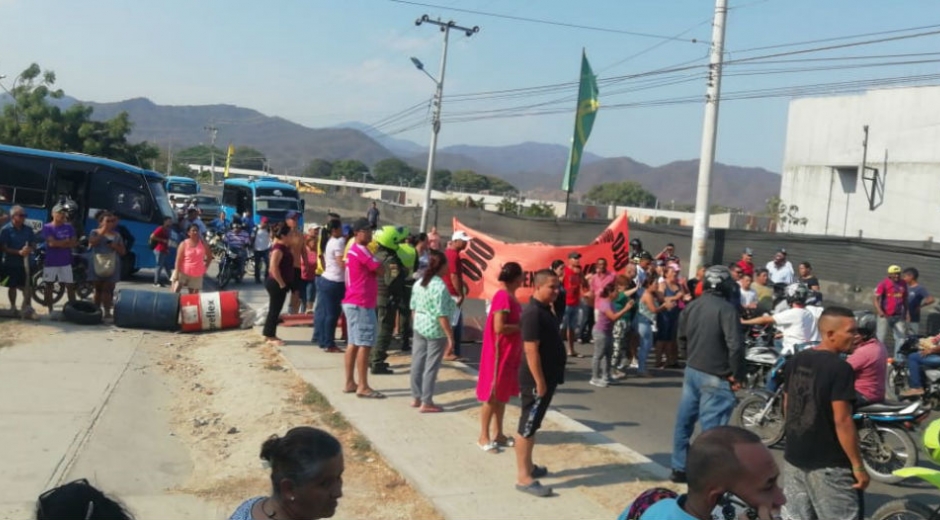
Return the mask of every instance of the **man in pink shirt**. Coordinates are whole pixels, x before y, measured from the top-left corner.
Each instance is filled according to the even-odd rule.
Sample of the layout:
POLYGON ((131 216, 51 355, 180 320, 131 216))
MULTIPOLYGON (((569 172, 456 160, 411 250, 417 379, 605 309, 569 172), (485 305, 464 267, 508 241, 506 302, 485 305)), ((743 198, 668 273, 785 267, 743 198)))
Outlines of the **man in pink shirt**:
POLYGON ((383 394, 370 388, 367 380, 370 350, 375 345, 377 324, 376 310, 378 295, 378 284, 377 277, 382 274, 382 264, 367 247, 372 240, 372 227, 367 219, 361 218, 353 224, 354 242, 348 250, 345 265, 346 289, 342 304, 347 323, 348 343, 345 356, 346 383, 344 393, 356 393, 357 397, 378 399, 385 398, 383 394), (354 372, 358 373, 359 384, 357 384, 354 372))
POLYGON ((894 347, 896 350, 905 339, 909 317, 907 305, 908 299, 908 285, 901 280, 902 270, 900 266, 892 265, 888 268, 886 279, 879 283, 873 296, 873 301, 877 317, 877 331, 876 335, 879 341, 885 343, 889 327, 893 331, 894 347))
POLYGON ((883 343, 876 338, 877 318, 870 312, 856 313, 858 336, 856 344, 846 361, 853 367, 855 375, 856 407, 885 401, 886 384, 887 350, 883 343))

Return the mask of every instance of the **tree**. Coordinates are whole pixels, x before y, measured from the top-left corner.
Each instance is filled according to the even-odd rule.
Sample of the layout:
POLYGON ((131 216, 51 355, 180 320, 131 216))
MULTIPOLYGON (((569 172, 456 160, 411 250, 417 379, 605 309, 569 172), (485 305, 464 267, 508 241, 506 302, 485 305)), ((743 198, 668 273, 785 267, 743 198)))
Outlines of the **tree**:
MULTIPOLYGON (((265 155, 260 151, 248 146, 236 146, 233 153, 230 163, 230 167, 264 171, 267 160, 265 155)), ((227 155, 227 150, 221 157, 221 164, 219 157, 216 158, 216 165, 223 164, 227 155)))
POLYGON ((640 207, 651 207, 655 205, 657 198, 654 194, 644 189, 640 183, 633 181, 625 181, 617 183, 606 183, 593 186, 585 196, 588 199, 600 204, 607 204, 640 207))
POLYGON ((368 166, 359 160, 349 159, 334 161, 332 165, 332 178, 339 180, 345 178, 350 181, 361 181, 366 173, 366 178, 371 177, 368 166))
POLYGON ((300 176, 307 177, 329 179, 333 178, 333 164, 328 161, 321 159, 314 159, 305 169, 300 176))
POLYGON ((167 151, 161 149, 154 163, 154 169, 159 172, 169 175, 189 177, 199 180, 199 173, 189 168, 187 163, 183 162, 178 155, 174 155, 172 161, 169 160, 169 156, 167 151), (169 162, 172 162, 172 168, 169 167, 169 162))
POLYGON ((450 189, 452 185, 452 172, 446 168, 442 170, 435 170, 432 185, 435 190, 446 191, 450 189))
POLYGON ((556 217, 555 208, 551 204, 544 202, 537 202, 525 208, 523 214, 527 216, 538 217, 556 217))
POLYGON ((489 179, 471 170, 459 170, 454 172, 451 177, 452 185, 459 187, 459 191, 474 193, 478 193, 488 189, 490 185, 489 179))
POLYGON ((0 122, 0 143, 56 151, 77 152, 104 157, 148 168, 159 155, 159 150, 147 142, 129 143, 127 137, 133 128, 127 112, 122 112, 109 121, 92 121, 93 108, 77 103, 65 110, 50 103, 49 99, 60 99, 65 95, 61 89, 52 90, 56 80, 54 71, 44 71, 34 62, 18 76, 11 92, 12 102, 4 106, 0 122))
POLYGON ((420 175, 418 171, 400 159, 394 158, 389 158, 378 162, 374 165, 372 171, 375 182, 379 184, 392 185, 410 184, 417 181, 420 175))
POLYGON ((521 205, 518 198, 512 195, 507 195, 498 203, 496 208, 498 213, 517 214, 520 212, 521 205))

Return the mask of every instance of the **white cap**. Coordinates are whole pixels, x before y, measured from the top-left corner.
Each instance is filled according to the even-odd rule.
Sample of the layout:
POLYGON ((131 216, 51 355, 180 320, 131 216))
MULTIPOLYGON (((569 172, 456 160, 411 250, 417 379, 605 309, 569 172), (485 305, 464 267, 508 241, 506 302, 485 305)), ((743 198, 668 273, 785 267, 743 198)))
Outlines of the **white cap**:
POLYGON ((455 240, 469 241, 473 239, 465 231, 459 230, 453 233, 451 240, 455 240))

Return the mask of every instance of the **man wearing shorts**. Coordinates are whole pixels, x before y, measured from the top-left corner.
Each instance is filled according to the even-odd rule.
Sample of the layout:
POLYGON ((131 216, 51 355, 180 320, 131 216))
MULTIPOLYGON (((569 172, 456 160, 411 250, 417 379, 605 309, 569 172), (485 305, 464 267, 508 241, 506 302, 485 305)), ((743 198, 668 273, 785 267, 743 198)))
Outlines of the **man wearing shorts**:
POLYGON ((541 484, 537 479, 548 474, 548 468, 534 464, 532 455, 535 442, 535 435, 549 407, 557 386, 563 383, 565 366, 567 358, 565 347, 557 326, 557 320, 552 311, 552 305, 559 292, 559 280, 553 271, 546 269, 536 273, 534 280, 534 291, 531 302, 521 315, 521 331, 524 344, 524 359, 520 366, 519 377, 521 400, 521 416, 515 440, 517 467, 516 490, 539 497, 549 497, 552 493, 552 489, 541 484))
POLYGON ((78 245, 77 235, 75 229, 68 221, 67 208, 63 205, 57 205, 53 208, 52 221, 44 225, 42 229, 42 238, 46 244, 46 253, 43 270, 43 276, 45 304, 50 314, 53 308, 52 301, 53 284, 58 283, 65 286, 69 303, 75 301, 75 289, 72 270, 72 248, 78 245))
POLYGON ((367 248, 372 239, 372 229, 367 219, 361 218, 353 225, 354 241, 347 254, 345 275, 346 279, 346 292, 341 304, 347 320, 348 343, 345 355, 346 384, 344 389, 346 393, 356 393, 357 397, 380 399, 386 396, 369 387, 367 378, 369 365, 370 349, 376 344, 377 320, 376 311, 378 296, 378 276, 383 274, 382 262, 367 248), (359 380, 357 385, 356 374, 359 380))
POLYGON ((30 295, 25 294, 26 274, 24 259, 32 252, 35 241, 35 235, 32 229, 25 224, 26 212, 21 206, 14 206, 11 210, 12 221, 0 230, 0 249, 3 253, 3 267, 7 280, 8 294, 12 310, 16 313, 17 290, 24 293, 23 307, 24 311, 29 304, 30 295))

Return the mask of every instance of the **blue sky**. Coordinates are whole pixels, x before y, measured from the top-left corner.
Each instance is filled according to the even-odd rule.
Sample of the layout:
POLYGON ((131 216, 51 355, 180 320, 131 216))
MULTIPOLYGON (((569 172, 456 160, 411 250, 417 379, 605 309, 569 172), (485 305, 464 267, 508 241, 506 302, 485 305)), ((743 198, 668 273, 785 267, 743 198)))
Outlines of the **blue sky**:
MULTIPOLYGON (((589 3, 566 0, 427 0, 433 5, 667 36, 684 35, 676 40, 546 25, 381 0, 275 0, 264 2, 193 0, 0 0, 0 73, 8 76, 3 85, 33 61, 57 73, 59 86, 78 99, 104 102, 144 96, 160 104, 189 105, 223 103, 240 105, 316 128, 350 121, 373 123, 431 98, 434 83, 412 67, 408 57, 417 56, 436 75, 442 36, 431 26, 416 27, 413 21, 423 13, 482 29, 473 38, 452 34, 446 81, 441 147, 454 144, 502 145, 530 141, 568 144, 572 132, 575 86, 554 88, 540 96, 466 101, 465 94, 576 82, 582 46, 601 80, 600 110, 587 150, 604 156, 626 156, 655 165, 699 156, 705 84, 703 67, 651 77, 668 85, 624 81, 605 85, 607 79, 685 64, 705 66, 714 5, 711 0, 595 0, 589 3), (545 106, 561 113, 455 122, 478 113, 520 114, 518 106, 555 101, 545 106), (688 97, 693 101, 676 105, 618 108, 611 106, 688 97)), ((875 38, 880 36, 748 52, 755 47, 940 24, 940 3, 929 0, 730 0, 726 46, 728 60, 875 38)), ((721 108, 717 157, 722 162, 781 171, 785 141, 787 98, 726 101, 721 108)), ((725 76, 723 93, 775 87, 938 73, 938 62, 907 65, 766 75, 725 76)), ((781 58, 790 59, 936 52, 940 46, 939 35, 781 58)), ((396 135, 424 144, 429 137, 426 108, 381 128, 388 133, 419 125, 396 135)), ((728 65, 726 73, 772 68, 817 67, 831 62, 801 62, 772 65, 728 65)), ((909 60, 935 60, 938 55, 909 60)))

